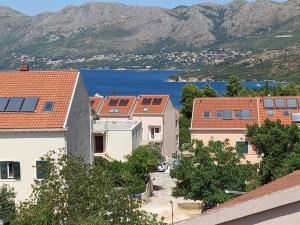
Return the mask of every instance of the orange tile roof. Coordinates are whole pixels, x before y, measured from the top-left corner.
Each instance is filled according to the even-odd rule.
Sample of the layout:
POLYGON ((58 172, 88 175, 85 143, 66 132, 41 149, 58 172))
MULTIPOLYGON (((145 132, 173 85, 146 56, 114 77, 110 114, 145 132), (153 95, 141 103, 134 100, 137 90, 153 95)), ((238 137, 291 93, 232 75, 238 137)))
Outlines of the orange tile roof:
POLYGON ((90 97, 90 101, 92 110, 94 110, 94 112, 98 114, 100 112, 98 112, 101 106, 102 102, 104 98, 101 96, 93 96, 95 97, 90 97))
POLYGON ((226 202, 212 209, 207 211, 207 213, 209 212, 213 212, 213 211, 225 208, 229 208, 242 203, 259 198, 263 196, 269 195, 273 193, 285 190, 300 185, 300 170, 296 171, 269 183, 249 192, 233 199, 226 202))
POLYGON ((136 97, 134 96, 109 96, 105 98, 100 109, 99 113, 100 117, 106 117, 104 118, 111 117, 121 117, 128 116, 131 114, 131 110, 132 111, 136 101, 136 97), (117 105, 113 106, 109 106, 110 101, 114 99, 114 100, 118 100, 118 101, 117 105), (128 100, 128 104, 123 106, 119 105, 119 104, 121 100, 128 100), (118 110, 116 111, 118 112, 112 112, 110 111, 114 109, 118 110))
POLYGON ((292 119, 291 114, 294 113, 300 113, 300 110, 299 105, 297 108, 293 109, 288 109, 286 106, 286 99, 300 99, 300 97, 298 96, 284 96, 286 97, 280 96, 282 97, 263 97, 259 98, 259 104, 260 120, 260 124, 262 124, 267 118, 271 120, 271 121, 275 121, 279 119, 284 124, 289 124, 293 122, 292 119), (273 101, 276 99, 284 99, 285 101, 285 108, 277 108, 276 109, 275 104, 273 108, 265 108, 264 105, 264 99, 272 99, 273 101), (274 115, 272 116, 268 116, 267 114, 268 110, 270 110, 274 112, 274 115), (284 116, 283 113, 286 110, 288 110, 289 114, 288 116, 284 116))
POLYGON ((136 107, 134 111, 134 114, 163 114, 168 102, 170 98, 168 95, 142 95, 138 97, 138 98, 136 107), (161 103, 157 105, 153 104, 153 99, 157 98, 156 99, 162 98, 161 99, 161 103), (151 101, 149 105, 143 105, 144 98, 145 99, 151 99, 151 101))
POLYGON ((67 115, 73 92, 79 73, 78 71, 23 71, 25 72, 17 71, 4 71, 0 73, 0 97, 29 97, 37 96, 39 99, 35 112, 0 112, 0 129, 32 129, 55 128, 63 128, 67 115), (54 110, 51 112, 43 112, 43 107, 46 101, 54 101, 54 110))
POLYGON ((245 128, 249 124, 253 124, 258 123, 258 107, 256 98, 225 98, 196 98, 194 101, 193 108, 192 123, 191 128, 197 129, 202 128, 245 128), (234 118, 229 120, 225 120, 222 118, 216 118, 216 111, 223 111, 225 110, 230 110, 234 111, 243 110, 250 110, 251 115, 250 119, 242 119, 234 118), (204 112, 210 112, 210 118, 204 118, 204 112))

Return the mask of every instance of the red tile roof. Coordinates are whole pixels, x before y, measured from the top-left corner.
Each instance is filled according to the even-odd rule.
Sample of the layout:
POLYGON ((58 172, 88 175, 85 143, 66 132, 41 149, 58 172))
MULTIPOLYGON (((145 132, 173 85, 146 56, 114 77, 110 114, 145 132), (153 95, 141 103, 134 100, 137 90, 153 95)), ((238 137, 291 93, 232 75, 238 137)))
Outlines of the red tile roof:
POLYGON ((258 106, 256 98, 197 98, 194 100, 193 109, 192 122, 191 129, 204 128, 246 128, 247 124, 253 124, 258 123, 258 106), (250 119, 242 119, 234 118, 229 120, 225 120, 221 118, 217 118, 216 113, 218 111, 223 111, 225 110, 230 110, 234 111, 245 110, 250 110, 251 115, 250 119), (210 117, 205 119, 204 112, 210 112, 210 117))
POLYGON ((170 98, 168 95, 142 95, 138 97, 138 98, 136 107, 134 111, 134 114, 163 114, 166 107, 170 98), (145 99, 151 99, 150 104, 146 105, 143 105, 144 98, 145 99), (153 104, 153 100, 155 99, 161 99, 161 100, 160 104, 153 104))
POLYGON ((207 211, 208 212, 213 212, 213 211, 225 208, 229 208, 242 203, 259 198, 263 196, 269 195, 283 190, 295 187, 300 185, 300 170, 297 170, 297 171, 278 179, 258 188, 240 196, 226 202, 220 205, 219 206, 207 211))
POLYGON ((99 114, 100 117, 120 117, 129 116, 134 107, 136 101, 136 97, 134 96, 109 96, 105 98, 100 109, 99 114), (109 104, 111 100, 118 100, 117 105, 113 106, 109 106, 109 104), (122 106, 119 104, 121 100, 128 100, 128 101, 127 105, 122 106), (111 111, 115 109, 116 109, 116 113, 111 111))
POLYGON ((104 98, 100 96, 99 97, 93 96, 95 97, 90 97, 90 101, 92 110, 94 110, 94 112, 98 114, 100 112, 98 112, 100 109, 102 102, 104 98))
POLYGON ((270 109, 264 107, 264 99, 272 99, 273 101, 276 99, 284 99, 285 101, 285 107, 286 105, 286 99, 299 99, 299 96, 288 96, 284 97, 280 96, 282 97, 265 97, 259 98, 259 104, 260 120, 260 124, 262 124, 267 118, 271 120, 271 121, 275 121, 279 119, 284 124, 289 124, 293 122, 291 117, 292 113, 298 113, 300 112, 300 108, 298 107, 294 109, 280 108, 276 108, 274 104, 274 107, 270 109), (267 113, 270 110, 274 112, 274 115, 272 116, 268 116, 267 113), (289 115, 288 116, 284 116, 283 113, 286 109, 289 113, 289 115))
POLYGON ((23 71, 25 72, 17 71, 4 71, 0 73, 0 97, 28 97, 37 96, 39 99, 35 112, 0 112, 0 129, 31 129, 54 128, 63 128, 67 115, 73 92, 79 73, 78 71, 23 71), (43 107, 46 101, 54 101, 54 110, 51 112, 43 112, 43 107))

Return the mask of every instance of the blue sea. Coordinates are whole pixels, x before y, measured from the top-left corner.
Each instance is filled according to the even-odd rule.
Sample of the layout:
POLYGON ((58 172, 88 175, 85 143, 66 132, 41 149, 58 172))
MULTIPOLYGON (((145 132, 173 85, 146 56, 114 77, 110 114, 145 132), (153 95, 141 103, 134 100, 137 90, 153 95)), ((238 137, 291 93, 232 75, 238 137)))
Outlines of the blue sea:
MULTIPOLYGON (((103 96, 116 95, 130 95, 137 96, 141 94, 165 94, 170 95, 173 103, 176 108, 181 108, 180 99, 182 87, 188 83, 184 82, 167 82, 170 75, 179 73, 175 71, 156 70, 146 71, 123 70, 80 70, 90 97, 97 93, 103 96)), ((200 87, 203 87, 208 84, 217 91, 219 95, 223 95, 226 89, 226 81, 220 82, 200 82, 194 83, 200 87)), ((245 82, 245 86, 249 88, 258 88, 263 86, 264 82, 250 82, 245 82)))

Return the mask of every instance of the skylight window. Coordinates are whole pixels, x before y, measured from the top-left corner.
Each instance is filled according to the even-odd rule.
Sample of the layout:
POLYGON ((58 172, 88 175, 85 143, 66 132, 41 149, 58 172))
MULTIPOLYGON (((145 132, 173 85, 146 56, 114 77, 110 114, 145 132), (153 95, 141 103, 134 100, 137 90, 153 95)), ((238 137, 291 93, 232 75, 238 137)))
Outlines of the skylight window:
POLYGON ((224 110, 224 118, 225 120, 229 120, 232 119, 232 110, 224 110))
POLYGON ((267 112, 267 116, 274 116, 274 111, 272 110, 268 110, 267 112))
POLYGON ((289 115, 289 111, 288 110, 284 110, 283 112, 283 116, 288 117, 289 115))
POLYGON ((217 111, 216 113, 216 117, 219 118, 223 118, 223 111, 217 111))
POLYGON ((152 101, 152 105, 160 105, 162 101, 162 98, 154 98, 153 103, 152 101))
POLYGON ((52 112, 54 107, 54 102, 50 101, 48 101, 44 104, 43 111, 48 112, 52 112))
POLYGON ((203 113, 204 118, 205 117, 206 118, 210 118, 210 112, 206 111, 203 113))
POLYGON ((300 121, 300 113, 292 113, 292 118, 293 122, 295 122, 299 123, 300 121))
POLYGON ((119 103, 119 106, 127 106, 129 102, 129 99, 121 99, 119 103))
POLYGON ((146 112, 150 111, 149 110, 149 108, 148 107, 144 107, 143 111, 146 112))
POLYGON ((250 110, 242 110, 241 113, 241 118, 244 119, 251 119, 251 114, 250 110))
POLYGON ((121 110, 118 108, 112 108, 108 111, 111 113, 117 113, 121 110))

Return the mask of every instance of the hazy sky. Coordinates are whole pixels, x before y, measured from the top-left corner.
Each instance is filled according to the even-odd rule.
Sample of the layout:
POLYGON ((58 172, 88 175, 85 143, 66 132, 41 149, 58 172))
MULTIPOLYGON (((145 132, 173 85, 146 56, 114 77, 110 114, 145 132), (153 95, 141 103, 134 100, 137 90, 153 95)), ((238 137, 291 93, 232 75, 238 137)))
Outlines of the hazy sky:
MULTIPOLYGON (((105 1, 99 0, 70 0, 0 0, 0 5, 8 6, 16 10, 28 15, 35 15, 41 12, 48 11, 56 11, 68 5, 80 5, 87 2, 120 2, 126 4, 134 5, 155 6, 159 6, 164 7, 171 8, 175 7, 179 5, 189 5, 206 2, 221 3, 223 4, 229 2, 229 0, 103 0, 105 1)), ((283 0, 276 0, 279 1, 285 1, 283 0)))

